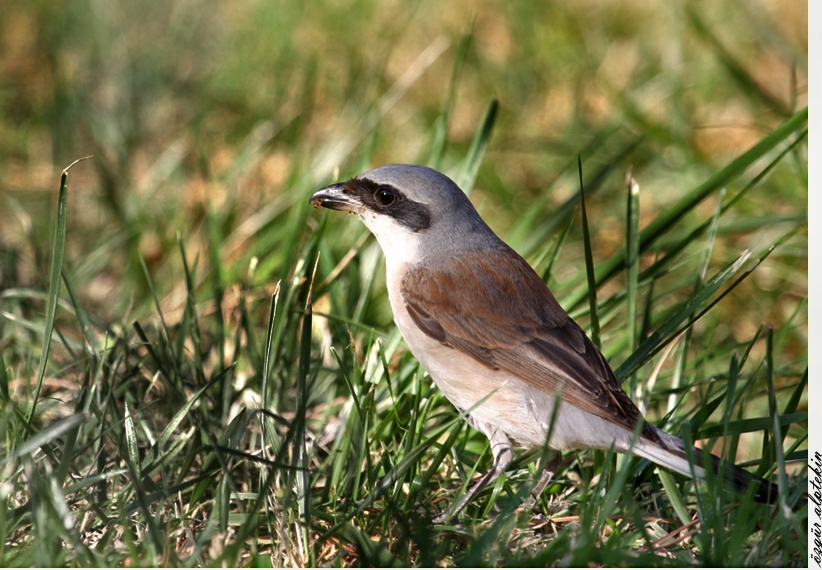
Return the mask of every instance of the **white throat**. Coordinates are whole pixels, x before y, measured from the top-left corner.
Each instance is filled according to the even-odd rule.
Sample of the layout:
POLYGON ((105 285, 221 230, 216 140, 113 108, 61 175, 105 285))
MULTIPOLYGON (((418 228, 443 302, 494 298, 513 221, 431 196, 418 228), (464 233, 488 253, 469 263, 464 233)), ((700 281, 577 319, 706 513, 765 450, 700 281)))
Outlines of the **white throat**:
POLYGON ((401 275, 407 267, 412 266, 419 262, 423 257, 422 244, 422 237, 419 233, 414 232, 385 215, 379 215, 369 211, 363 211, 359 216, 362 221, 375 236, 385 256, 389 281, 401 275))

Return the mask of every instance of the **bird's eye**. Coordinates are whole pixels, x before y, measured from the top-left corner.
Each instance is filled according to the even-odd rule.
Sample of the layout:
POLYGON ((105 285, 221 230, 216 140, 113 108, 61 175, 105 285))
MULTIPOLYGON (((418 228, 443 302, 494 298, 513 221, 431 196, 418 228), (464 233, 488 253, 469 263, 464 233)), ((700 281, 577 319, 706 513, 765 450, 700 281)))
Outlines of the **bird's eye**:
POLYGON ((385 206, 389 206, 394 203, 397 199, 397 194, 390 189, 385 187, 381 187, 375 192, 374 197, 378 204, 385 206))

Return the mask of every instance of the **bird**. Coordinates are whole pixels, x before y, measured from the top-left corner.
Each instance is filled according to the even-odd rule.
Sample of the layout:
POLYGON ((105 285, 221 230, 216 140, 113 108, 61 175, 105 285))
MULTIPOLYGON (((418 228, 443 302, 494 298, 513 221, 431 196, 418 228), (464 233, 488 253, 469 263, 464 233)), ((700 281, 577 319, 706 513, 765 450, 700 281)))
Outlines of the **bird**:
MULTIPOLYGON (((650 424, 626 393, 606 359, 582 329, 560 305, 541 278, 525 260, 492 231, 457 184, 439 171, 421 165, 389 164, 318 190, 310 197, 310 205, 354 213, 374 235, 384 254, 388 295, 395 323, 410 350, 448 400, 465 416, 469 424, 488 438, 495 463, 452 507, 435 518, 433 522, 448 523, 485 487, 505 472, 514 457, 514 446, 529 448, 547 447, 552 450, 595 449, 631 453, 677 473, 704 480, 705 468, 689 460, 684 441, 650 424)), ((721 468, 730 483, 743 492, 753 483, 757 502, 773 503, 779 495, 777 486, 730 463, 721 468)), ((554 463, 545 466, 529 500, 530 506, 553 476, 554 463)), ((723 461, 711 455, 711 469, 719 471, 723 461)), ((701 458, 701 450, 690 448, 692 457, 701 458)))

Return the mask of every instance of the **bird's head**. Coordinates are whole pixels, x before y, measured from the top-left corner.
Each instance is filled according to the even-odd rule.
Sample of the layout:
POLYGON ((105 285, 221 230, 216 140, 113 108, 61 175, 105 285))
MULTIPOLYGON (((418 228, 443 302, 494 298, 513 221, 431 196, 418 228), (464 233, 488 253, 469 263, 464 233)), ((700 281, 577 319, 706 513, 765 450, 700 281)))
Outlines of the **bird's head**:
POLYGON ((355 213, 376 237, 389 261, 414 263, 432 254, 450 254, 498 239, 483 221, 465 194, 451 179, 435 170, 424 166, 395 164, 385 166, 366 172, 347 181, 322 188, 311 197, 310 204, 355 213))

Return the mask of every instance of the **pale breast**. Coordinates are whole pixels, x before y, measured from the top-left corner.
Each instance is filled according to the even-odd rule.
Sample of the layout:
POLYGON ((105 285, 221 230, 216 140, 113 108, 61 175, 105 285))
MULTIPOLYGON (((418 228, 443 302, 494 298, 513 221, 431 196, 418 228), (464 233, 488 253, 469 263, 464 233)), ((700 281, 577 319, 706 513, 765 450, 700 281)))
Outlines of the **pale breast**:
MULTIPOLYGON (((478 420, 502 430, 519 445, 525 447, 536 447, 545 445, 554 405, 554 397, 503 370, 494 370, 470 356, 427 335, 415 323, 405 306, 398 285, 406 267, 402 266, 388 272, 387 285, 395 322, 411 351, 451 403, 460 411, 467 411, 478 420)), ((610 422, 563 401, 553 422, 549 445, 555 449, 599 448, 607 449, 613 444, 618 451, 627 451, 631 435, 628 431, 610 422)))

